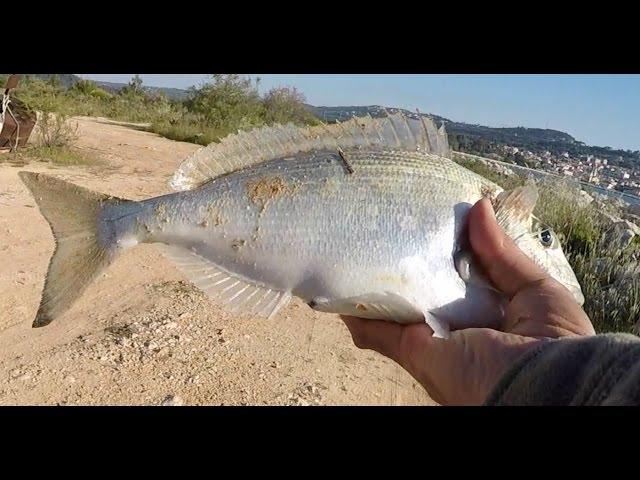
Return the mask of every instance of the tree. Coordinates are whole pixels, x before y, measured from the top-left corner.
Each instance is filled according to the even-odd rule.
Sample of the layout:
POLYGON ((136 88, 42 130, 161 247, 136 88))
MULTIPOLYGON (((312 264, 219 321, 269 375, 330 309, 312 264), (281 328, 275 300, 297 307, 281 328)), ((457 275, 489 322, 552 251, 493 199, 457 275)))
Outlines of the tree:
POLYGON ((257 86, 250 78, 236 74, 213 74, 209 80, 198 87, 192 87, 190 91, 190 97, 186 102, 187 108, 193 112, 202 116, 209 125, 218 128, 225 128, 232 130, 264 123, 264 108, 259 95, 257 86))
POLYGON ((269 123, 283 123, 292 122, 298 124, 303 124, 314 123, 315 118, 305 104, 305 96, 294 87, 278 87, 270 90, 265 96, 263 101, 265 108, 265 120, 269 123))
POLYGON ((120 93, 123 95, 127 95, 135 97, 136 96, 144 96, 145 94, 143 86, 143 81, 137 73, 129 82, 128 84, 121 89, 120 93))
POLYGON ((128 85, 134 93, 140 93, 142 92, 142 88, 143 82, 141 78, 137 73, 131 80, 128 85))

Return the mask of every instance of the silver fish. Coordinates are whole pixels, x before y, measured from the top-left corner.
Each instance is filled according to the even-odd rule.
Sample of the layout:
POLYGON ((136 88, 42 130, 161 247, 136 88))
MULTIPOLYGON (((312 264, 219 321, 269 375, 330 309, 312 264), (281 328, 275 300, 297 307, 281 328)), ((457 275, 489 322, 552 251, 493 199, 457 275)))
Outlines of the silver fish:
POLYGON ((581 289, 553 231, 539 227, 532 213, 538 196, 534 186, 526 186, 504 193, 500 187, 451 161, 445 132, 428 119, 418 120, 398 114, 381 119, 361 118, 335 125, 300 128, 291 125, 268 127, 228 137, 223 142, 201 149, 181 165, 171 183, 179 192, 138 202, 105 196, 42 174, 21 172, 21 177, 33 194, 56 239, 56 248, 51 261, 34 327, 45 325, 67 310, 92 280, 124 250, 140 243, 156 243, 196 286, 238 314, 273 316, 295 295, 319 311, 406 323, 427 321, 437 336, 446 337, 451 329, 496 325, 506 298, 485 280, 466 244, 464 226, 467 212, 482 196, 494 196, 498 221, 524 252, 573 292, 578 302, 583 302, 581 289))

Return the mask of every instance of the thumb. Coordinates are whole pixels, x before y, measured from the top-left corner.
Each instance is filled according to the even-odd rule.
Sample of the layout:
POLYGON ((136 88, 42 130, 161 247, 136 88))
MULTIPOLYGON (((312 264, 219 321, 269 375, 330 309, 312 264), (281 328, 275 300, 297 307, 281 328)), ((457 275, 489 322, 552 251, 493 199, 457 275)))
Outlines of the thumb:
POLYGON ((497 223, 491 203, 486 199, 482 199, 473 206, 468 215, 469 239, 472 249, 491 280, 502 292, 511 297, 528 285, 549 278, 548 274, 523 253, 497 223))

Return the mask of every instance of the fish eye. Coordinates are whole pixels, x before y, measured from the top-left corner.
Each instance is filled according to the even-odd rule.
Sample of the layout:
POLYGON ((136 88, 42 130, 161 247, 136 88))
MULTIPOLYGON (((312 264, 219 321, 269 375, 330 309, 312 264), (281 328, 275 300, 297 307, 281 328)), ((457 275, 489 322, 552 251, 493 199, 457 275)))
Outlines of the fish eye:
POLYGON ((553 234, 551 230, 549 229, 543 229, 539 234, 539 239, 542 245, 546 247, 550 247, 553 243, 553 234))

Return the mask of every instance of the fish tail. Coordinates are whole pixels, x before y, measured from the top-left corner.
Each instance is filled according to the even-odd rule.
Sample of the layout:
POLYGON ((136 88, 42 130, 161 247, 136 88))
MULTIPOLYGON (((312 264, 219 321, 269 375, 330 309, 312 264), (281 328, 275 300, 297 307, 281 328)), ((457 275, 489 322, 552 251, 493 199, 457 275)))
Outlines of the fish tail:
POLYGON ((42 214, 50 225, 55 241, 55 249, 49 264, 40 305, 32 327, 43 327, 69 309, 74 302, 91 283, 115 258, 122 248, 118 243, 115 222, 103 219, 105 210, 112 210, 124 203, 136 203, 97 193, 47 175, 29 172, 19 172, 20 177, 35 198, 42 214))

